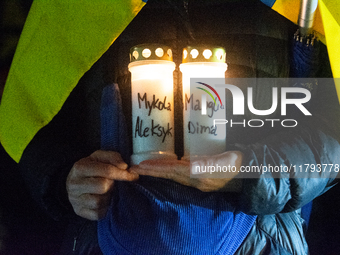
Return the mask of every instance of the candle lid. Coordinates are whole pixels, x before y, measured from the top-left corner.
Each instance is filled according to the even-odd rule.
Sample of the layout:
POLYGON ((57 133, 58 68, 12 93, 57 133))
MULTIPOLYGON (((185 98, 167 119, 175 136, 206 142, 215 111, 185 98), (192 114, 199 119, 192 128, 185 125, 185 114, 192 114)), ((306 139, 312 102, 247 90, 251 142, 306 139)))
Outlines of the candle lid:
POLYGON ((221 63, 225 63, 226 59, 226 53, 225 49, 221 47, 203 46, 187 46, 187 47, 183 49, 182 62, 182 63, 197 62, 210 62, 221 63))
POLYGON ((162 60, 171 61, 173 60, 172 56, 172 52, 171 48, 165 45, 155 44, 141 44, 135 46, 130 49, 130 62, 140 61, 145 60, 162 60))

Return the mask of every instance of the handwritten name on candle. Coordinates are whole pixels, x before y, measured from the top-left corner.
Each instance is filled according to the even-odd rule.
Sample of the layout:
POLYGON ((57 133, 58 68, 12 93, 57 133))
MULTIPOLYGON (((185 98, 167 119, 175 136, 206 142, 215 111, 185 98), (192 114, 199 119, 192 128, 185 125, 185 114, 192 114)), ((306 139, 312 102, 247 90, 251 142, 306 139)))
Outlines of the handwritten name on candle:
POLYGON ((192 134, 202 134, 206 133, 211 134, 215 136, 217 136, 217 127, 215 124, 215 126, 213 125, 209 127, 210 126, 200 125, 197 121, 196 123, 196 127, 195 124, 191 121, 189 121, 188 124, 188 132, 192 134))
MULTIPOLYGON (((185 96, 185 100, 184 105, 186 112, 188 109, 188 104, 190 109, 190 110, 197 111, 201 111, 201 101, 198 99, 194 100, 193 98, 193 94, 192 93, 188 99, 188 97, 186 93, 185 96)), ((224 109, 224 106, 220 106, 219 104, 216 104, 212 101, 207 102, 207 116, 210 118, 212 118, 215 112, 216 112, 220 109, 224 109)))
POLYGON ((143 93, 145 94, 141 97, 140 93, 138 93, 138 101, 139 109, 143 108, 142 107, 142 101, 145 101, 145 109, 147 109, 149 110, 148 115, 149 117, 153 109, 157 109, 161 111, 162 110, 166 110, 171 111, 171 106, 170 102, 166 102, 167 97, 165 96, 163 101, 160 101, 160 99, 158 97, 157 100, 155 95, 153 95, 153 99, 151 102, 147 100, 147 93, 143 93))
POLYGON ((137 136, 142 137, 148 137, 149 135, 154 136, 162 137, 163 136, 162 142, 164 142, 166 137, 168 136, 172 136, 171 129, 172 131, 172 127, 170 127, 170 123, 167 123, 167 127, 162 126, 159 124, 155 124, 155 122, 152 118, 151 121, 151 127, 143 127, 143 119, 142 121, 138 115, 137 118, 135 129, 135 139, 137 136))

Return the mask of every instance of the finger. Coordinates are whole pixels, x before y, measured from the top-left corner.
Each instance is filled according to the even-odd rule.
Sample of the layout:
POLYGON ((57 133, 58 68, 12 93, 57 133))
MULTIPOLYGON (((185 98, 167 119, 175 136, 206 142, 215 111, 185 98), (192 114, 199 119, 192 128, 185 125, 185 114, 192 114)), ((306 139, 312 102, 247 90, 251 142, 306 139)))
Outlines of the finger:
POLYGON ((203 156, 196 160, 191 160, 192 166, 193 164, 200 165, 205 165, 210 166, 218 164, 219 165, 225 165, 229 164, 233 165, 237 165, 241 163, 243 157, 243 153, 239 151, 226 151, 226 152, 219 154, 211 156, 203 156))
POLYGON ((111 198, 111 193, 110 193, 103 195, 87 194, 83 194, 80 196, 69 196, 69 199, 73 207, 75 213, 80 216, 91 220, 97 220, 105 216, 105 214, 109 207, 111 198))
POLYGON ((86 208, 92 210, 101 210, 109 207, 111 196, 111 194, 100 195, 90 194, 83 194, 80 196, 75 197, 70 195, 69 199, 75 211, 79 211, 79 209, 84 208, 86 208))
POLYGON ((189 168, 189 162, 185 161, 175 160, 147 160, 140 163, 139 166, 133 166, 131 169, 141 175, 147 175, 155 177, 177 180, 181 176, 185 176, 190 175, 189 168))
POLYGON ((78 177, 100 177, 114 180, 127 181, 134 181, 138 179, 138 175, 137 173, 121 169, 113 165, 96 161, 94 161, 89 158, 85 158, 80 160, 74 164, 74 174, 78 177))
POLYGON ((108 208, 104 208, 99 210, 94 210, 87 208, 79 208, 78 210, 74 210, 77 215, 84 218, 89 220, 96 221, 101 219, 105 217, 108 210, 108 208))
POLYGON ((154 169, 142 168, 138 166, 134 166, 130 168, 133 170, 131 171, 133 171, 140 175, 144 175, 161 178, 171 179, 172 177, 172 170, 171 172, 169 168, 168 172, 167 170, 165 170, 162 172, 156 169, 156 170, 154 169))
POLYGON ((238 174, 240 166, 242 165, 242 160, 243 156, 242 152, 236 151, 228 151, 217 155, 209 156, 203 156, 198 159, 191 161, 191 173, 196 175, 199 174, 201 178, 203 177, 208 178, 212 178, 211 174, 214 174, 214 178, 234 178, 238 174))
POLYGON ((81 207, 87 208, 93 210, 100 210, 108 207, 110 203, 111 195, 111 193, 108 193, 103 195, 93 194, 83 194, 80 196, 78 198, 79 203, 83 206, 81 207))
POLYGON ((91 154, 89 157, 94 160, 97 161, 104 163, 111 164, 121 169, 127 169, 128 167, 128 166, 123 160, 120 154, 120 153, 112 151, 106 151, 98 150, 91 154))
POLYGON ((188 166, 190 162, 186 161, 171 159, 165 159, 163 160, 148 160, 142 161, 139 165, 140 168, 144 169, 148 169, 156 171, 169 171, 176 167, 188 166))
POLYGON ((78 197, 82 195, 83 194, 104 194, 108 193, 112 189, 114 182, 113 180, 105 178, 97 177, 92 177, 90 178, 77 178, 69 180, 67 184, 67 191, 70 197, 71 196, 78 197))

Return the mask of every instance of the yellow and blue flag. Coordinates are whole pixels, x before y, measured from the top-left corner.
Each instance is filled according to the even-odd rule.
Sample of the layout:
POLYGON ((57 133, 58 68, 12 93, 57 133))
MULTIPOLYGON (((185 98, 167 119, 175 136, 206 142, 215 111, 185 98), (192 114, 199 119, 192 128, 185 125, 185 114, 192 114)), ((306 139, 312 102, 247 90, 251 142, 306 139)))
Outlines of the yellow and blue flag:
POLYGON ((35 0, 32 5, 18 44, 6 83, 0 107, 0 140, 7 153, 18 163, 25 148, 39 130, 50 122, 59 111, 71 92, 85 72, 95 63, 138 13, 145 4, 146 0, 126 0, 122 1, 108 0, 79 0, 75 1, 63 0, 35 0))
MULTIPOLYGON (((317 34, 320 40, 326 44, 327 46, 330 61, 333 75, 334 78, 340 78, 340 49, 339 45, 340 39, 340 1, 336 0, 318 0, 318 8, 316 9, 314 21, 313 29, 317 34)), ((260 0, 269 6, 274 10, 293 22, 297 23, 299 14, 300 6, 300 1, 294 0, 260 0)), ((340 79, 335 79, 336 86, 339 100, 340 100, 340 79)))

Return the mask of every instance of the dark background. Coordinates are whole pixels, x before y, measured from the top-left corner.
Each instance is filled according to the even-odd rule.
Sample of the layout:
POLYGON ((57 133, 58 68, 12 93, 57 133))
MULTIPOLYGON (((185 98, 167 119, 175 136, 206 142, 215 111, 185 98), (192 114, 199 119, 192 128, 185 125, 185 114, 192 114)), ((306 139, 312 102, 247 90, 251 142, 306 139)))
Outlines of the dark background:
MULTIPOLYGON (((0 254, 8 254, 12 255, 19 254, 55 254, 58 250, 63 236, 64 226, 63 222, 56 222, 49 218, 35 203, 31 198, 19 173, 15 162, 9 157, 0 145, 0 254)), ((340 218, 338 215, 340 211, 340 187, 338 185, 314 201, 313 209, 307 237, 310 248, 311 255, 328 254, 340 254, 340 218)), ((32 1, 30 0, 1 0, 0 5, 0 94, 1 95, 6 78, 14 53, 19 38, 32 1)))
MULTIPOLYGON (((56 254, 60 244, 63 232, 63 225, 50 219, 36 204, 31 198, 17 169, 17 165, 7 154, 0 145, 0 254, 14 255, 19 254, 25 255, 56 254)), ((31 0, 0 0, 0 7, 0 99, 2 94, 3 89, 9 68, 25 21, 32 2, 31 0)))

